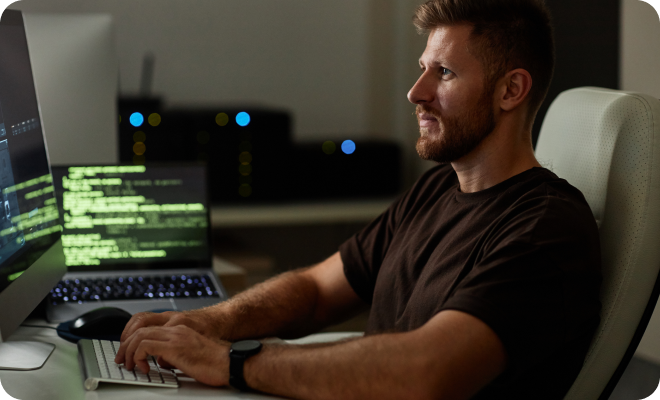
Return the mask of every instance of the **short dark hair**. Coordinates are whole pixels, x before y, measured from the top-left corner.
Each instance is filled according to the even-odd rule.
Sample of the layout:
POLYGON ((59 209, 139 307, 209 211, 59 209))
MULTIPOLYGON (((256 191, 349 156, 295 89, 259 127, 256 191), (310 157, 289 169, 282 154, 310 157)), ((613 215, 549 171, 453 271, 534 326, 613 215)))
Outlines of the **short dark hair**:
POLYGON ((479 59, 483 66, 486 74, 486 83, 492 87, 497 80, 513 69, 522 68, 528 71, 532 77, 533 83, 529 95, 528 116, 532 121, 548 92, 554 69, 555 55, 553 33, 550 14, 543 0, 430 0, 418 7, 414 16, 413 22, 419 33, 428 33, 434 29, 446 25, 469 24, 473 26, 470 39, 474 47, 473 55, 479 59))

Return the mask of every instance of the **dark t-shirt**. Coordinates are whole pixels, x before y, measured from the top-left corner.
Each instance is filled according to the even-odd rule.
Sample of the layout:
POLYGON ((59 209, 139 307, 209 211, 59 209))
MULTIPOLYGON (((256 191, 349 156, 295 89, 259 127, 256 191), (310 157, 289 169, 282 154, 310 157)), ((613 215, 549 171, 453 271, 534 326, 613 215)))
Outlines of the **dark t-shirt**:
POLYGON ((420 327, 440 311, 448 309, 460 310, 479 318, 494 330, 504 345, 508 358, 506 371, 477 395, 476 399, 561 399, 579 372, 592 336, 599 322, 600 250, 597 226, 588 205, 581 192, 545 168, 533 168, 485 190, 474 193, 460 193, 457 175, 449 164, 436 167, 424 174, 414 186, 379 217, 340 247, 345 274, 350 284, 361 299, 372 306, 366 334, 409 331, 420 327))

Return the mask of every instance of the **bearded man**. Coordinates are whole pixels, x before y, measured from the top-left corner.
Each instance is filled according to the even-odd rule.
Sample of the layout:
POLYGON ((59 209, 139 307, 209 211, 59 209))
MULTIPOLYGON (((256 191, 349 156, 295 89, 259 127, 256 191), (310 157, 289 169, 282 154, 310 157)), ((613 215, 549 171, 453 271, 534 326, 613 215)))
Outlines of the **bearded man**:
POLYGON ((421 134, 416 147, 421 157, 441 164, 425 173, 416 184, 376 220, 341 246, 338 252, 314 267, 286 273, 214 307, 184 313, 138 314, 126 325, 116 362, 147 371, 147 353, 208 385, 227 385, 296 398, 341 399, 562 399, 578 374, 599 318, 600 251, 596 223, 582 193, 537 163, 531 145, 531 127, 550 83, 555 59, 549 13, 541 0, 432 0, 419 7, 413 21, 420 31, 428 33, 427 47, 420 59, 421 75, 407 96, 415 105, 421 134), (336 343, 307 346, 262 344, 244 339, 270 337, 300 337, 347 318, 369 306, 371 310, 365 337, 336 343))

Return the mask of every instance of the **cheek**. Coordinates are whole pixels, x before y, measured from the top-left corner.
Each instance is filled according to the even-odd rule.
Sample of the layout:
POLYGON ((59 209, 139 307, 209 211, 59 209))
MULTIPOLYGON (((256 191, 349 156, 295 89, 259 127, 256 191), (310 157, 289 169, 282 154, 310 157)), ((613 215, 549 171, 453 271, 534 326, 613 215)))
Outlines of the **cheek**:
POLYGON ((459 111, 462 106, 464 101, 461 96, 459 91, 453 90, 450 85, 446 85, 438 89, 438 95, 439 109, 442 114, 451 115, 455 114, 459 111))
POLYGON ((469 89, 457 87, 451 87, 454 85, 448 84, 438 89, 439 110, 445 115, 451 116, 460 115, 464 113, 468 110, 474 107, 474 103, 479 96, 472 94, 476 92, 469 89))

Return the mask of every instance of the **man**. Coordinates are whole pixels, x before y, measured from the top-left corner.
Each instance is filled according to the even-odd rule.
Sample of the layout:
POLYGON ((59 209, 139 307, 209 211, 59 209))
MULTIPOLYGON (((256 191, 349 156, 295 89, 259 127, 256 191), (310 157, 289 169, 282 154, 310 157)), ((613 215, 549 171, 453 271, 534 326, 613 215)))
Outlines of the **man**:
POLYGON ((147 371, 147 353, 208 385, 227 385, 230 373, 229 341, 276 336, 285 338, 306 335, 372 306, 365 337, 338 343, 307 346, 257 344, 238 371, 233 363, 232 378, 237 386, 295 398, 362 399, 531 399, 561 399, 579 372, 599 317, 600 252, 596 224, 581 193, 537 163, 531 145, 531 126, 550 83, 553 67, 553 43, 548 11, 540 0, 432 0, 418 8, 414 21, 419 30, 429 33, 426 49, 420 59, 421 76, 407 96, 416 106, 421 135, 416 147, 421 157, 442 163, 422 176, 415 186, 371 224, 340 247, 340 251, 314 267, 286 273, 214 307, 184 313, 138 314, 126 325, 116 362, 147 371))

